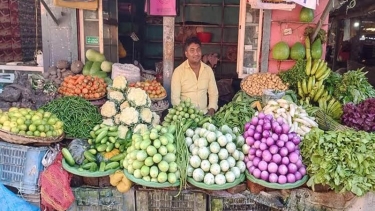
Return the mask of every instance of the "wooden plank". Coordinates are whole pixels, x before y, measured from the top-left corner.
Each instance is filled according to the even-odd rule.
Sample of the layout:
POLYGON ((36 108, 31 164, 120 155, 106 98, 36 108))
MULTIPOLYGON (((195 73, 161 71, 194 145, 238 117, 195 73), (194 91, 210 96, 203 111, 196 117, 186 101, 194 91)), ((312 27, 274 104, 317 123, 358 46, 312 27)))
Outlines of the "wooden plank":
POLYGON ((262 41, 261 52, 261 57, 260 72, 268 72, 268 61, 270 49, 270 44, 271 24, 271 14, 272 10, 263 10, 263 27, 262 29, 263 33, 261 41, 262 41))
POLYGON ((80 9, 90 10, 94 10, 98 9, 98 0, 95 0, 91 2, 69 2, 62 0, 53 0, 53 2, 55 6, 71 8, 80 9))

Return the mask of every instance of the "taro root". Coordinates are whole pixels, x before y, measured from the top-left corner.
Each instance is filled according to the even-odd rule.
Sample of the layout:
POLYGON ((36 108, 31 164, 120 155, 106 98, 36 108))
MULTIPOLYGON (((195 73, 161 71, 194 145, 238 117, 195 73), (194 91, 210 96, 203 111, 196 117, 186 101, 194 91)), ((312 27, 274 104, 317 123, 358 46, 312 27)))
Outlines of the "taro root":
POLYGON ((66 60, 60 60, 56 63, 58 64, 56 65, 58 69, 65 69, 69 68, 69 62, 66 60))
POLYGON ((71 70, 74 74, 78 74, 81 73, 84 65, 81 61, 77 60, 76 60, 72 62, 71 66, 70 70, 71 68, 71 70))

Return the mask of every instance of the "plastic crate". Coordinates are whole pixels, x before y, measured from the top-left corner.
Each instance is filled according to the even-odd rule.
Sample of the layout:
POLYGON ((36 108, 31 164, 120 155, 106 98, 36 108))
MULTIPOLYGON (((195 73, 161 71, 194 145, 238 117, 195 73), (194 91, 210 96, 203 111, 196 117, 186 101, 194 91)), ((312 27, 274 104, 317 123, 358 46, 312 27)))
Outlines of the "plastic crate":
POLYGON ((41 162, 44 156, 48 149, 47 147, 33 147, 21 145, 13 144, 5 142, 0 142, 0 182, 6 185, 14 187, 18 189, 22 193, 28 194, 32 194, 39 193, 39 186, 38 182, 40 173, 44 168, 41 162))
POLYGON ((40 208, 40 206, 41 198, 40 193, 35 193, 37 194, 18 194, 19 197, 32 204, 40 208))
POLYGON ((207 195, 203 193, 195 192, 191 192, 185 191, 181 192, 179 196, 176 197, 179 191, 157 190, 152 190, 146 189, 148 190, 136 190, 136 211, 142 211, 146 210, 151 211, 161 211, 159 210, 168 211, 206 211, 207 205, 207 195))
POLYGON ((123 211, 130 210, 134 211, 134 192, 132 189, 124 194, 119 192, 113 187, 100 188, 92 187, 80 187, 72 189, 75 197, 75 201, 67 211, 123 211))
POLYGON ((255 201, 250 197, 245 194, 235 194, 231 195, 230 193, 230 196, 223 197, 215 196, 210 196, 209 199, 209 210, 212 211, 265 211, 271 211, 271 207, 269 207, 263 204, 259 203, 255 201))

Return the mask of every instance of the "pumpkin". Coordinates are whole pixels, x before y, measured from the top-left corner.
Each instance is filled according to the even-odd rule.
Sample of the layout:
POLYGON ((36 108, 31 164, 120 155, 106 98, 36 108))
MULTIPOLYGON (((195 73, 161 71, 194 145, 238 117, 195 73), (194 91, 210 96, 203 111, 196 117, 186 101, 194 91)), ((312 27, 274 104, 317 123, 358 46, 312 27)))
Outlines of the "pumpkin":
POLYGON ((68 149, 72 156, 75 162, 79 165, 81 165, 82 164, 84 159, 85 159, 84 155, 83 155, 87 148, 89 148, 89 145, 87 141, 86 140, 78 139, 73 139, 69 145, 68 144, 68 149))
POLYGON ((121 42, 119 42, 119 46, 118 50, 119 58, 123 58, 126 57, 127 53, 121 42))
MULTIPOLYGON (((122 180, 118 183, 116 187, 119 192, 124 193, 130 190, 131 187, 133 183, 124 175, 122 178, 122 180)), ((121 172, 122 174, 124 173, 122 172, 121 172)))
POLYGON ((119 154, 120 153, 119 149, 116 148, 109 152, 105 152, 99 153, 97 155, 97 159, 99 162, 104 161, 106 162, 107 161, 114 156, 119 154))

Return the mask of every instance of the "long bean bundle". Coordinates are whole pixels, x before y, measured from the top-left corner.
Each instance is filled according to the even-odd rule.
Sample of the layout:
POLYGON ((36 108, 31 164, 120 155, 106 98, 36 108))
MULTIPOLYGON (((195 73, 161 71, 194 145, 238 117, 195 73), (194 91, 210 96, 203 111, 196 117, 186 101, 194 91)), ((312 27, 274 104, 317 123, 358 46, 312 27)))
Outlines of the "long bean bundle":
POLYGON ((90 131, 98 124, 102 123, 102 118, 97 108, 88 101, 80 97, 75 97, 67 96, 52 101, 42 107, 46 111, 53 113, 64 123, 64 131, 67 137, 78 138, 90 138, 90 131))

